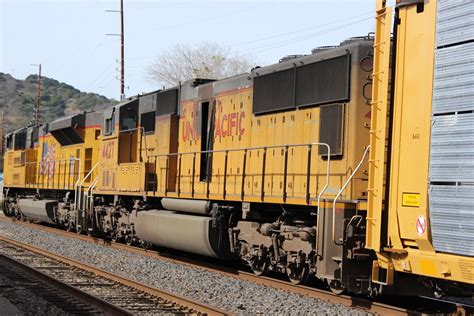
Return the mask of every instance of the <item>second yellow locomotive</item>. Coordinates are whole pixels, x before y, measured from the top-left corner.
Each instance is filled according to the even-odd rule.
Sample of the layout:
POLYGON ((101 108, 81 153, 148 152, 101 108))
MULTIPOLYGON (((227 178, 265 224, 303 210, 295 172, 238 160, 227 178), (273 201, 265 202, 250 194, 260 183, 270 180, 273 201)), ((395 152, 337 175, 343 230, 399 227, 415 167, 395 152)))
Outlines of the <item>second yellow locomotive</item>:
MULTIPOLYGON (((342 290, 342 240, 347 237, 341 222, 351 221, 355 231, 360 222, 358 214, 365 211, 367 163, 363 158, 368 143, 373 39, 366 37, 349 39, 333 49, 319 49, 315 54, 287 60, 275 65, 254 69, 249 73, 218 81, 197 79, 173 88, 131 98, 101 113, 89 113, 61 119, 39 128, 41 132, 37 146, 8 148, 7 157, 29 151, 32 158, 14 166, 7 163, 5 168, 21 174, 17 182, 6 179, 8 201, 6 209, 9 213, 57 223, 67 228, 94 234, 99 232, 117 240, 158 245, 221 258, 241 258, 258 274, 273 270, 285 272, 294 283, 304 282, 310 273, 325 280, 336 290, 342 290), (337 197, 336 203, 327 200, 337 197)), ((363 248, 359 254, 353 246, 354 260, 368 257, 363 248)), ((363 241, 363 235, 354 235, 354 243, 363 241)), ((17 140, 20 131, 9 136, 17 140)))

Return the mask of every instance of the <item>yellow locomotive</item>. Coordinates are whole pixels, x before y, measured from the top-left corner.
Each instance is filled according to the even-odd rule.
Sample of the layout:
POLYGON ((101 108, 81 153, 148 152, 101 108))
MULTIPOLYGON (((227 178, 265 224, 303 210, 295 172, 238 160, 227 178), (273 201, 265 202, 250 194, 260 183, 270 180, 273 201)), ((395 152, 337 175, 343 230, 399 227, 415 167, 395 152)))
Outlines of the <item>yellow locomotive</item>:
MULTIPOLYGON (((468 221, 473 218, 472 163, 443 164, 442 157, 453 157, 457 152, 446 143, 459 135, 458 143, 468 148, 467 158, 472 158, 472 129, 462 129, 472 118, 472 104, 443 91, 443 70, 463 79, 463 71, 445 61, 451 55, 471 70, 474 62, 467 57, 473 38, 459 40, 459 35, 443 29, 446 19, 474 11, 467 2, 452 9, 443 2, 397 1, 394 32, 391 38, 391 9, 382 1, 377 1, 376 35, 349 39, 336 47, 322 48, 307 56, 286 58, 279 63, 223 80, 196 79, 171 88, 129 98, 102 112, 83 113, 46 124, 17 131, 7 136, 7 150, 5 156, 4 210, 7 215, 57 224, 66 228, 145 246, 152 244, 217 258, 243 260, 259 275, 271 270, 286 273, 293 283, 304 283, 310 274, 326 282, 333 292, 419 294, 472 293, 474 263, 467 228, 457 227, 449 216, 460 214, 468 221), (453 245, 452 238, 464 238, 464 248, 453 245), (446 237, 445 229, 454 230, 454 237, 446 237), (444 137, 450 127, 452 138, 444 137)), ((473 93, 473 83, 466 79, 464 88, 473 93)))

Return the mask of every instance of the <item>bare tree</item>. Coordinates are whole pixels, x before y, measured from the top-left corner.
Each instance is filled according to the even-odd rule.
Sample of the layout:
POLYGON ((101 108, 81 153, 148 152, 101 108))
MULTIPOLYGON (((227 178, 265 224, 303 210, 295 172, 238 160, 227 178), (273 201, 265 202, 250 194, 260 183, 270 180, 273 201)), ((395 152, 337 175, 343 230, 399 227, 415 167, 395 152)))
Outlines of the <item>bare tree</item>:
POLYGON ((186 44, 178 44, 162 52, 156 59, 154 64, 150 65, 149 74, 152 81, 161 85, 173 86, 190 79, 197 78, 221 79, 242 73, 250 71, 252 64, 247 57, 237 55, 232 52, 231 48, 217 43, 204 43, 198 46, 193 46, 186 44))

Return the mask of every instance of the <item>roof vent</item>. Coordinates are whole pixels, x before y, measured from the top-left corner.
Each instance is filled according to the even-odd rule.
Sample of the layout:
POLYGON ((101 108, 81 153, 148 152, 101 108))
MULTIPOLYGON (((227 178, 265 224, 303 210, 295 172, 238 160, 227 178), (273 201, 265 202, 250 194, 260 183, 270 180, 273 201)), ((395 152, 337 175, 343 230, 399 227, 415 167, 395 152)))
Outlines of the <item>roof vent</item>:
POLYGON ((311 50, 312 55, 313 54, 321 52, 332 49, 339 47, 337 46, 332 45, 328 46, 320 46, 315 48, 311 50))
POLYGON ((285 56, 279 60, 279 63, 281 63, 294 59, 300 58, 306 56, 306 55, 299 54, 297 55, 289 55, 285 56))
POLYGON ((342 46, 358 41, 373 41, 374 39, 375 33, 371 32, 364 36, 359 36, 347 38, 347 39, 340 43, 340 46, 342 46))

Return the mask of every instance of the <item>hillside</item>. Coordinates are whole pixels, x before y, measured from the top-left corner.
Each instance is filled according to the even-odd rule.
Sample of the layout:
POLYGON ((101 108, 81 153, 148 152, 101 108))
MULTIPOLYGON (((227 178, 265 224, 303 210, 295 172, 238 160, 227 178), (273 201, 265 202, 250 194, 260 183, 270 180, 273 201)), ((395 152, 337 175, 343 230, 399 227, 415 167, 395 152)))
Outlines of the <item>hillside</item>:
MULTIPOLYGON (((41 122, 47 122, 66 115, 96 109, 102 109, 117 102, 97 94, 82 92, 72 86, 47 77, 42 77, 41 82, 41 99, 40 118, 41 122)), ((5 133, 27 125, 34 121, 34 110, 37 92, 37 75, 30 75, 24 80, 19 80, 6 73, 0 73, 0 111, 4 111, 5 123, 5 133)))

